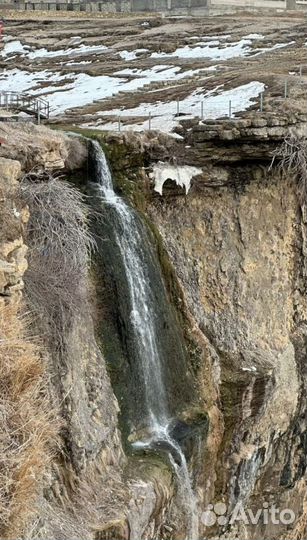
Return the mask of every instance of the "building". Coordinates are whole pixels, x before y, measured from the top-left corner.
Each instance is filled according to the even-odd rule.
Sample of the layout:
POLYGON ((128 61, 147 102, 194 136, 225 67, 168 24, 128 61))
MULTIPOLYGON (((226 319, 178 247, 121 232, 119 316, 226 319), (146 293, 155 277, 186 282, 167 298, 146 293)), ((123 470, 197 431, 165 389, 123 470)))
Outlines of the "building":
POLYGON ((306 9, 307 5, 307 0, 0 0, 0 8, 11 8, 26 10, 61 10, 78 11, 101 12, 156 12, 177 15, 211 15, 232 13, 236 11, 250 11, 257 12, 260 10, 272 10, 277 11, 306 9))

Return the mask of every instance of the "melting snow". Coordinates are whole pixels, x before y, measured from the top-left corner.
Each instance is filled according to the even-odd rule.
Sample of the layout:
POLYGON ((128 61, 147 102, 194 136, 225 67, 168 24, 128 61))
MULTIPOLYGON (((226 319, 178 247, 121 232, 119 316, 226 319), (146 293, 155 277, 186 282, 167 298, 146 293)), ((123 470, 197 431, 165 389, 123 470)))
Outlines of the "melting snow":
POLYGON ((10 55, 13 54, 22 54, 24 55, 28 53, 29 49, 29 47, 25 46, 19 41, 15 40, 17 41, 12 41, 6 42, 3 49, 0 54, 1 57, 5 57, 10 55))
POLYGON ((91 64, 93 62, 90 60, 85 60, 83 61, 77 62, 73 61, 67 62, 61 62, 61 65, 70 66, 75 66, 91 64))
POLYGON ((67 56, 71 56, 71 57, 90 54, 105 53, 109 48, 103 45, 94 45, 92 46, 81 44, 77 47, 67 49, 50 51, 44 48, 38 49, 31 52, 27 54, 28 59, 45 58, 51 58, 67 56))
POLYGON ((32 51, 30 46, 24 45, 19 41, 8 41, 5 45, 3 50, 0 54, 3 58, 4 57, 14 54, 19 54, 30 59, 43 58, 53 58, 67 56, 71 56, 71 57, 83 55, 92 54, 103 53, 109 50, 107 46, 101 45, 93 45, 93 46, 81 44, 77 47, 71 47, 67 49, 57 50, 48 50, 44 48, 33 50, 32 51))
MULTIPOLYGON (((221 37, 217 36, 210 36, 211 41, 207 41, 207 38, 202 38, 203 40, 196 43, 195 46, 186 45, 186 46, 177 48, 173 53, 167 53, 163 52, 159 53, 151 53, 152 58, 178 57, 176 58, 204 58, 218 60, 227 60, 232 58, 246 56, 254 53, 258 54, 262 54, 266 52, 287 46, 293 44, 293 42, 276 44, 271 47, 255 49, 251 47, 254 40, 262 39, 264 36, 257 34, 249 34, 237 42, 227 43, 220 44, 221 37)), ((224 39, 228 38, 230 36, 224 36, 224 39)))
POLYGON ((212 66, 208 68, 200 68, 193 70, 181 71, 181 67, 169 65, 156 65, 151 68, 146 70, 142 70, 135 68, 128 68, 115 72, 114 75, 127 76, 132 76, 141 79, 145 77, 149 78, 151 82, 158 81, 165 81, 179 80, 187 77, 191 77, 202 72, 213 71, 217 70, 217 66, 212 66))
POLYGON ((129 61, 137 59, 139 54, 145 53, 148 52, 148 49, 142 48, 132 51, 128 51, 126 50, 119 52, 119 56, 123 59, 127 61, 129 61))
MULTIPOLYGON (((233 89, 221 92, 216 95, 212 95, 214 91, 208 92, 204 94, 202 88, 197 89, 191 94, 179 102, 179 109, 180 113, 186 115, 180 118, 186 118, 200 117, 201 113, 201 101, 203 105, 204 118, 209 119, 213 119, 228 115, 229 109, 229 101, 231 100, 232 113, 234 113, 246 110, 266 87, 263 83, 256 81, 251 82, 237 87, 233 89)), ((177 101, 171 101, 166 103, 161 102, 151 103, 144 103, 137 107, 123 110, 119 109, 115 109, 101 112, 101 116, 117 115, 123 117, 148 117, 151 113, 151 128, 169 132, 179 124, 180 117, 176 117, 177 109, 177 101)), ((148 129, 148 120, 143 121, 138 125, 122 126, 123 129, 131 129, 138 130, 148 129)), ((101 129, 117 129, 118 123, 111 122, 101 127, 101 129)))
POLYGON ((114 74, 120 76, 91 76, 85 73, 75 73, 63 74, 47 70, 35 72, 29 72, 16 69, 12 70, 4 70, 0 77, 0 91, 14 91, 17 87, 20 92, 26 91, 30 94, 35 95, 43 94, 50 103, 53 113, 57 114, 61 113, 70 108, 79 107, 89 104, 95 101, 111 97, 121 91, 127 92, 136 90, 152 82, 156 82, 180 79, 192 75, 200 70, 184 72, 181 72, 181 68, 169 65, 160 65, 146 70, 130 69, 122 70, 114 74), (41 83, 45 83, 48 82, 48 86, 40 87, 41 83), (125 77, 130 76, 129 80, 125 77))
MULTIPOLYGON (((16 69, 11 70, 4 70, 0 75, 0 91, 13 91, 17 90, 21 92, 27 91, 38 85, 49 81, 55 84, 66 79, 66 76, 59 73, 46 70, 37 72, 29 72, 16 69)), ((45 93, 46 91, 45 87, 44 89, 45 93)))
POLYGON ((195 176, 202 173, 202 169, 197 167, 189 166, 179 166, 167 164, 168 163, 159 162, 153 166, 153 170, 150 174, 150 177, 154 179, 155 184, 153 189, 158 192, 162 197, 163 187, 164 183, 169 179, 175 181, 177 185, 185 189, 186 195, 190 188, 191 179, 195 176))
POLYGON ((159 53, 152 53, 151 57, 154 58, 170 57, 187 58, 205 58, 219 60, 226 60, 231 58, 248 54, 249 50, 248 46, 253 42, 249 39, 242 39, 240 42, 228 44, 220 46, 220 41, 217 40, 198 42, 196 47, 187 45, 176 49, 173 53, 167 53, 163 52, 159 53))
POLYGON ((190 40, 205 40, 209 41, 216 40, 225 40, 231 38, 231 35, 227 34, 227 35, 213 35, 207 36, 195 36, 187 38, 190 40))

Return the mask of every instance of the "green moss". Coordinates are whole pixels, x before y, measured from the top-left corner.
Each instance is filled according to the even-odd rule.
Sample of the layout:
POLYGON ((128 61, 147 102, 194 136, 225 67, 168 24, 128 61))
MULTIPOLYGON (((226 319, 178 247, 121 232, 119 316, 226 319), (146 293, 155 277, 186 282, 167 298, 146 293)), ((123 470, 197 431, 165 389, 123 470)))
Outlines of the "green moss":
POLYGON ((154 243, 160 264, 166 287, 172 303, 176 308, 180 317, 182 323, 186 320, 185 316, 182 310, 184 303, 182 291, 177 278, 176 274, 165 247, 160 233, 154 224, 144 212, 143 217, 151 233, 152 239, 154 243))
MULTIPOLYGON (((66 133, 70 131, 81 135, 84 137, 98 141, 106 155, 111 167, 113 177, 114 187, 119 194, 124 197, 135 207, 142 212, 145 211, 146 203, 146 188, 140 177, 140 171, 144 165, 144 153, 140 151, 138 145, 123 139, 121 135, 110 135, 110 133, 92 129, 86 129, 73 126, 65 126, 66 133)), ((54 129, 63 129, 63 127, 58 126, 54 126, 54 129)))
POLYGON ((185 342, 187 347, 190 364, 192 370, 195 376, 196 375, 203 362, 202 355, 202 348, 192 339, 190 329, 190 323, 185 310, 185 305, 183 293, 174 268, 171 262, 160 233, 157 228, 145 212, 142 213, 143 217, 148 227, 151 232, 153 241, 155 245, 164 280, 171 304, 174 306, 180 327, 183 331, 185 342))
POLYGON ((156 480, 163 485, 171 485, 173 476, 173 470, 166 453, 165 454, 158 453, 151 450, 139 451, 129 456, 127 464, 124 471, 124 476, 126 479, 139 477, 146 481, 156 480))
POLYGON ((67 125, 59 124, 53 124, 49 126, 51 127, 50 128, 56 131, 62 131, 66 133, 72 132, 73 133, 79 134, 84 137, 93 139, 98 140, 102 145, 105 139, 106 133, 98 130, 85 128, 81 128, 73 125, 65 124, 67 125))
POLYGON ((122 173, 118 172, 114 176, 114 181, 115 187, 117 192, 126 199, 141 213, 145 212, 146 207, 147 203, 147 197, 144 188, 143 184, 138 180, 137 175, 130 172, 130 176, 122 173))

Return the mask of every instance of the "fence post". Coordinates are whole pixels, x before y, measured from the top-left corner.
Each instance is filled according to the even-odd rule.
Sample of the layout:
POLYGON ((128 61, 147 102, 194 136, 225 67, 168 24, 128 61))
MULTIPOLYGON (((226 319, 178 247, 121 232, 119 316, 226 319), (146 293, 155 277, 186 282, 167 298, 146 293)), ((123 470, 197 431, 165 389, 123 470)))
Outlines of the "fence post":
POLYGON ((118 115, 118 132, 122 131, 121 130, 121 124, 120 115, 118 115))
POLYGON ((201 101, 201 118, 203 121, 204 117, 204 103, 205 102, 201 101))
POLYGON ((151 130, 151 111, 149 111, 148 122, 148 129, 151 130))
POLYGON ((180 109, 179 103, 179 99, 177 99, 177 115, 179 115, 180 109))
POLYGON ((231 119, 232 115, 232 104, 230 99, 229 101, 229 119, 231 119))
POLYGON ((40 108, 40 104, 38 101, 37 112, 37 116, 38 126, 41 122, 40 114, 41 114, 40 108))
POLYGON ((260 95, 260 112, 263 112, 263 92, 261 92, 260 95))
POLYGON ((288 96, 288 82, 289 81, 285 80, 284 89, 284 98, 286 99, 288 96))

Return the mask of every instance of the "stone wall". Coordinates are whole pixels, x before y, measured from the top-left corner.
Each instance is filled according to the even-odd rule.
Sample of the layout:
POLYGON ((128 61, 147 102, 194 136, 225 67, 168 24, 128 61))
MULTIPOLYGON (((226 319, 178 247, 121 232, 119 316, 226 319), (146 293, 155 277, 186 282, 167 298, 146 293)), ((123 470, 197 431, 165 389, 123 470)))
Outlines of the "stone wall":
POLYGON ((26 272, 31 269, 31 243, 25 246, 26 230, 31 221, 31 210, 20 201, 19 182, 25 173, 35 169, 43 174, 56 171, 71 178, 78 173, 78 180, 86 183, 87 146, 76 137, 70 137, 42 126, 0 123, 1 135, 5 140, 0 149, 0 369, 2 389, 0 424, 2 439, 0 457, 8 483, 1 472, 0 515, 0 538, 5 539, 12 538, 62 540, 77 538, 89 540, 156 538, 174 493, 174 483, 169 467, 155 458, 131 458, 124 453, 118 421, 119 406, 113 391, 102 352, 100 335, 96 328, 104 306, 97 304, 96 284, 92 272, 87 276, 83 306, 57 336, 52 346, 51 335, 43 326, 37 311, 27 302, 24 286, 27 282, 26 272), (41 354, 35 356, 42 369, 32 372, 29 368, 24 377, 30 378, 29 387, 33 382, 40 393, 36 398, 34 390, 23 400, 21 419, 27 418, 20 427, 16 411, 10 402, 12 416, 4 414, 4 401, 13 399, 7 384, 7 371, 20 386, 17 368, 9 369, 13 361, 31 345, 26 339, 21 342, 23 326, 29 327, 29 318, 24 316, 25 311, 32 316, 31 334, 41 346, 41 354), (23 452, 27 459, 22 471, 23 485, 16 473, 15 456, 22 457, 23 452), (35 432, 33 437, 34 447, 28 442, 27 435, 33 425, 35 432), (6 424, 6 418, 11 423, 12 440, 6 424), (3 447, 7 448, 7 459, 3 459, 3 447), (5 350, 6 331, 10 340, 5 350), (56 447, 51 454, 48 448, 55 443, 56 447), (56 437, 55 431, 59 426, 62 432, 56 437), (38 450, 42 450, 42 457, 37 461, 38 450), (43 392, 39 384, 41 377, 44 383, 43 392), (40 395, 47 397, 41 405, 40 395), (15 328, 19 331, 16 336, 12 334, 15 328), (55 418, 55 429, 50 419, 55 418))
MULTIPOLYGON (((276 164, 270 168, 274 151, 290 133, 307 137, 307 119, 305 115, 262 115, 246 113, 242 119, 187 123, 180 133, 184 139, 172 139, 151 131, 150 137, 127 134, 111 135, 105 139, 113 169, 123 169, 131 192, 142 185, 145 199, 142 203, 149 220, 159 232, 170 265, 164 265, 170 292, 177 301, 187 325, 192 368, 195 375, 195 392, 200 393, 210 424, 206 445, 199 445, 199 459, 192 464, 201 510, 209 504, 222 501, 228 506, 228 517, 235 504, 240 503, 246 508, 261 509, 264 501, 269 501, 281 509, 289 508, 295 515, 295 521, 287 530, 287 538, 306 538, 306 369, 304 361, 307 346, 305 256, 306 223, 295 180, 291 175, 283 176, 276 164), (155 191, 152 174, 148 175, 148 164, 157 165, 179 170, 178 182, 168 179, 163 186, 162 196, 155 191), (187 194, 180 184, 181 172, 188 165, 202 168, 202 173, 195 175, 187 194), (146 169, 137 177, 135 166, 143 152, 146 169)), ((200 531, 200 537, 255 539, 285 538, 282 524, 263 527, 259 524, 235 524, 226 534, 222 527, 207 527, 200 531)))
POLYGON ((94 1, 86 0, 50 0, 52 1, 44 0, 23 1, 15 0, 12 2, 4 2, 0 4, 0 9, 39 10, 101 12, 109 13, 140 12, 158 12, 175 14, 210 15, 223 14, 223 13, 246 10, 250 11, 269 10, 280 11, 288 9, 306 9, 306 3, 302 2, 297 6, 296 0, 98 0, 94 1))
POLYGON ((85 1, 65 1, 61 0, 57 1, 34 0, 25 2, 16 0, 14 3, 4 3, 0 4, 0 9, 13 9, 33 11, 33 10, 68 11, 95 12, 109 13, 146 12, 160 12, 176 14, 183 14, 187 13, 192 14, 196 13, 201 15, 205 15, 209 14, 207 4, 207 0, 121 0, 85 1))

